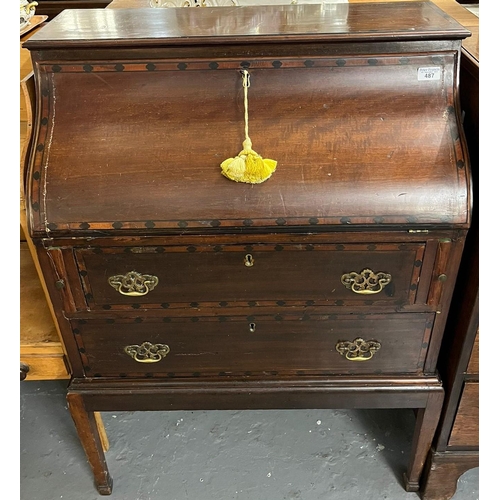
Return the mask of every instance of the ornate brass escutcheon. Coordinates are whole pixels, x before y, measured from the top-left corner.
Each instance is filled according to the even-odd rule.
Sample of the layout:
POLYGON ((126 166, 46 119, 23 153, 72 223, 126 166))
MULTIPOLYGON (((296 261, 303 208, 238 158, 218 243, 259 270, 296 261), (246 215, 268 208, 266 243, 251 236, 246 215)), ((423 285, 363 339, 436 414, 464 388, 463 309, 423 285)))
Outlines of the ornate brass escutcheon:
POLYGON ((375 294, 381 292, 385 286, 391 282, 392 277, 389 273, 380 272, 376 273, 370 269, 366 268, 359 273, 352 272, 342 275, 341 280, 342 284, 347 288, 358 294, 375 294))
POLYGON ((370 360, 373 356, 381 347, 380 342, 373 340, 366 341, 361 338, 357 338, 353 341, 339 341, 336 345, 336 351, 350 361, 365 361, 370 360))
POLYGON ((246 267, 251 267, 253 266, 255 261, 254 260, 253 256, 251 254, 247 254, 244 259, 244 263, 246 267))
POLYGON ((170 351, 170 347, 165 344, 153 344, 149 342, 145 342, 140 345, 131 345, 124 348, 125 352, 130 356, 136 361, 142 363, 153 363, 158 362, 166 356, 170 351))
POLYGON ((145 295, 154 289, 157 285, 159 281, 158 277, 146 274, 141 274, 135 271, 131 271, 123 275, 119 275, 113 276, 108 279, 108 283, 120 293, 127 296, 141 296, 145 295))

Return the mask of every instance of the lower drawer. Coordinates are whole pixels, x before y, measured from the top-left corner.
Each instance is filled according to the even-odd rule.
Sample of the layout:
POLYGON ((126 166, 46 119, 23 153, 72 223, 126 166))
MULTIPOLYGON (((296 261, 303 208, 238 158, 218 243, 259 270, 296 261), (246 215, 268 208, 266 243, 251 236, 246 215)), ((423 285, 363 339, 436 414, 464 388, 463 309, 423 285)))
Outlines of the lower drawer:
POLYGON ((342 315, 334 316, 320 315, 248 317, 210 318, 166 318, 169 322, 143 319, 139 324, 133 320, 90 320, 86 322, 73 322, 73 330, 78 343, 87 376, 226 376, 320 374, 328 375, 339 374, 417 373, 422 371, 434 314, 403 314, 342 315))

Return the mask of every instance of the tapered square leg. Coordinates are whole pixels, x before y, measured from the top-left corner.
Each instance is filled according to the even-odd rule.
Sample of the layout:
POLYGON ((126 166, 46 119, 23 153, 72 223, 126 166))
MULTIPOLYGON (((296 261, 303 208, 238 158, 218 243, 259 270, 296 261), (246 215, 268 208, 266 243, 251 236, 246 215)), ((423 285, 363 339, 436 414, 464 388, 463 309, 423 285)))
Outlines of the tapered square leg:
POLYGON ((68 393, 67 399, 70 412, 76 427, 77 432, 94 475, 95 484, 98 491, 101 495, 109 495, 112 491, 112 479, 108 471, 107 464, 105 459, 103 446, 94 412, 88 412, 85 406, 84 399, 81 395, 73 393, 68 393))

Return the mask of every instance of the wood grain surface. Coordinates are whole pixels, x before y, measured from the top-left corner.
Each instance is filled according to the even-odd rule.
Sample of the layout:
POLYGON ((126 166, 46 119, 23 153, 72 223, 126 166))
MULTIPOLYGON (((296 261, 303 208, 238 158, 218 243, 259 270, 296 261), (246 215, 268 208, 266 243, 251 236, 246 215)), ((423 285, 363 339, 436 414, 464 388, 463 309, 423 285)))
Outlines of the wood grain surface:
POLYGON ((351 42, 361 40, 393 39, 397 36, 402 39, 418 39, 431 33, 434 39, 460 39, 470 36, 469 32, 451 17, 445 15, 433 2, 398 2, 394 3, 378 3, 345 4, 345 12, 340 17, 334 12, 325 14, 321 12, 321 5, 310 4, 298 6, 292 5, 280 5, 229 7, 222 7, 210 9, 183 8, 171 9, 110 9, 66 10, 54 21, 47 25, 27 42, 26 46, 31 47, 69 44, 83 46, 100 39, 102 44, 112 44, 128 43, 155 44, 155 40, 160 39, 164 42, 188 44, 204 40, 205 44, 220 44, 219 36, 224 37, 224 42, 237 41, 253 41, 258 43, 283 40, 293 36, 294 41, 315 40, 339 40, 348 38, 351 42))
MULTIPOLYGON (((433 3, 456 20, 471 32, 472 36, 464 40, 463 44, 464 48, 469 56, 479 61, 479 18, 461 5, 455 0, 433 0, 433 3)), ((112 0, 107 8, 111 9, 128 8, 147 8, 151 6, 149 0, 112 0)), ((349 0, 349 4, 366 3, 383 3, 409 1, 407 0, 349 0)), ((419 0, 408 0, 411 1, 421 1, 419 0)))
POLYGON ((449 441, 449 446, 458 447, 463 446, 468 447, 475 446, 479 446, 479 383, 475 382, 466 382, 464 388, 449 441))

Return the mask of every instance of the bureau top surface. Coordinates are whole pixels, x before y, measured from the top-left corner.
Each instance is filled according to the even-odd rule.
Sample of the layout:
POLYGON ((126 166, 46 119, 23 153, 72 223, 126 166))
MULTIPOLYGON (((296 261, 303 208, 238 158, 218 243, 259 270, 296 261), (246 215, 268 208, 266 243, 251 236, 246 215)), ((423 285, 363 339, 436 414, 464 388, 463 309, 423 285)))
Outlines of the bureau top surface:
POLYGON ((467 30, 431 2, 397 2, 399 3, 335 4, 323 6, 319 4, 248 6, 240 7, 140 9, 71 9, 63 12, 26 42, 27 48, 72 45, 81 46, 112 43, 116 45, 146 45, 212 43, 238 42, 257 43, 276 41, 326 40, 337 41, 348 39, 354 41, 390 39, 458 39, 471 36, 467 30))

